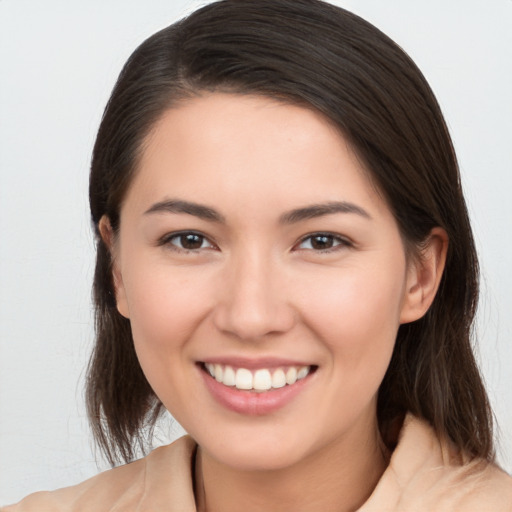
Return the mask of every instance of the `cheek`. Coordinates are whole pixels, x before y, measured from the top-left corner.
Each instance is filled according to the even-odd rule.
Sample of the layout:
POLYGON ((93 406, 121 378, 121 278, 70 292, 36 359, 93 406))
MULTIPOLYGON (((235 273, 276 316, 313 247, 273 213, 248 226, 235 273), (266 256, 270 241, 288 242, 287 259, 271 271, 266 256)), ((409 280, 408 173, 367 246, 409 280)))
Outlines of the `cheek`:
POLYGON ((302 281, 294 293, 301 298, 300 307, 303 325, 308 329, 309 337, 322 347, 323 356, 319 361, 321 368, 318 377, 323 392, 315 396, 315 414, 307 420, 310 431, 321 430, 334 439, 341 430, 348 429, 364 414, 375 414, 376 396, 392 355, 398 328, 403 292, 403 267, 399 265, 389 265, 386 273, 364 261, 363 264, 315 273, 302 281))
POLYGON ((333 275, 317 276, 309 288, 308 306, 301 309, 305 312, 305 323, 321 338, 333 357, 334 364, 347 366, 347 370, 354 375, 366 375, 374 369, 380 373, 386 369, 393 349, 399 325, 400 314, 404 291, 404 278, 401 266, 388 266, 387 273, 368 265, 339 271, 339 276, 333 275))
POLYGON ((157 265, 138 265, 138 270, 127 275, 125 279, 125 287, 134 343, 140 363, 150 383, 161 373, 162 379, 172 366, 178 371, 182 362, 187 359, 186 344, 194 330, 207 313, 207 289, 204 285, 204 278, 199 274, 157 265))
POLYGON ((187 272, 171 271, 167 268, 161 269, 149 266, 152 270, 130 275, 126 285, 127 298, 130 310, 130 319, 135 348, 140 365, 152 389, 164 405, 180 422, 187 423, 183 413, 190 409, 190 401, 194 401, 194 389, 190 371, 192 358, 190 352, 190 342, 207 309, 204 287, 199 286, 198 280, 188 276, 187 272))

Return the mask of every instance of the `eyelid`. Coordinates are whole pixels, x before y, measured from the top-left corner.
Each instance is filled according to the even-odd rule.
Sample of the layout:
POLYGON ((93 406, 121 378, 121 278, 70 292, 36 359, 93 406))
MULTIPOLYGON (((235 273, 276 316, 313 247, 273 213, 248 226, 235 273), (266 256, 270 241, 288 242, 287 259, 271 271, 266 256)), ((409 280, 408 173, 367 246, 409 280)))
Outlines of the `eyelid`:
POLYGON ((167 233, 158 239, 156 245, 159 246, 168 246, 172 250, 179 252, 197 252, 201 250, 208 249, 213 249, 218 250, 217 246, 208 236, 203 233, 199 231, 189 229, 187 230, 181 230, 167 233), (189 249, 183 248, 171 243, 172 240, 181 236, 185 236, 186 235, 195 235, 204 239, 209 245, 209 247, 203 247, 195 249, 189 249))
MULTIPOLYGON (((156 243, 157 246, 169 246, 170 249, 179 252, 197 252, 206 249, 212 249, 219 250, 218 246, 210 239, 211 238, 198 230, 181 230, 167 233, 158 239, 156 243), (209 247, 200 247, 196 249, 187 249, 172 243, 172 240, 185 235, 195 235, 201 238, 208 243, 209 247)), ((336 233, 319 231, 309 233, 301 237, 293 246, 291 250, 304 250, 319 253, 326 253, 338 250, 342 248, 349 248, 354 246, 353 242, 345 236, 336 233), (308 240, 315 237, 325 237, 332 238, 336 244, 333 247, 329 247, 325 249, 305 248, 298 247, 308 240)))
POLYGON ((315 232, 309 233, 300 238, 297 243, 293 247, 293 249, 298 250, 304 250, 311 251, 317 253, 326 253, 331 252, 345 248, 349 248, 354 247, 354 243, 349 239, 345 236, 336 233, 319 231, 320 232, 315 232), (331 238, 337 242, 334 246, 326 249, 300 248, 299 246, 309 239, 315 238, 313 237, 327 237, 331 238))

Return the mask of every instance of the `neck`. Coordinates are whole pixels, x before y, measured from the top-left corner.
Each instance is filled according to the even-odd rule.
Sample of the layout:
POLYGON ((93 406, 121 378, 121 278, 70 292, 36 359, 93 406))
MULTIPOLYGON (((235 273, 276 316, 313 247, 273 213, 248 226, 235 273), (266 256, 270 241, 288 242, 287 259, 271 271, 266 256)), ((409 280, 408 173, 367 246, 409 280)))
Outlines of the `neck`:
POLYGON ((333 442, 293 466, 277 470, 243 471, 225 465, 209 456, 204 450, 198 449, 196 464, 196 492, 198 512, 263 512, 309 512, 315 510, 343 512, 357 510, 369 497, 385 469, 387 464, 382 442, 376 424, 372 428, 363 437, 360 432, 355 432, 333 442))

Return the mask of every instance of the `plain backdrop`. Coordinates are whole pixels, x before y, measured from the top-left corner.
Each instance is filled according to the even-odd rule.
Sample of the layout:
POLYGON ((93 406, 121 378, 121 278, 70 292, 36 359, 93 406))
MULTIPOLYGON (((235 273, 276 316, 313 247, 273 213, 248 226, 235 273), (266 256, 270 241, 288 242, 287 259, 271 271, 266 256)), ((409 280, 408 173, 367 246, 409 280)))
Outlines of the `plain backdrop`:
MULTIPOLYGON (((94 450, 83 407, 83 378, 93 336, 90 295, 94 253, 87 203, 88 166, 95 134, 105 104, 120 69, 134 48, 145 38, 205 2, 178 0, 45 0, 0 0, 0 503, 10 502, 38 489, 51 489, 79 482, 105 467, 94 450)), ((363 16, 392 37, 412 56, 427 77, 443 109, 455 143, 482 264, 482 297, 478 320, 479 357, 500 428, 500 462, 510 472, 512 466, 512 236, 512 0, 338 0, 338 4, 363 16)), ((166 442, 179 434, 179 428, 171 425, 169 435, 164 431, 159 442, 166 442)))

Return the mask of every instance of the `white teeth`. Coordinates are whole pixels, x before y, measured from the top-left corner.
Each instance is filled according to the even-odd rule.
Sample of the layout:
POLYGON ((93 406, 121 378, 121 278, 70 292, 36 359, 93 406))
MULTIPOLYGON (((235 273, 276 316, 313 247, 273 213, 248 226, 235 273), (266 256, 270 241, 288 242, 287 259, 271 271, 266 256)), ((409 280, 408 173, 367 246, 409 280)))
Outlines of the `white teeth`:
POLYGON ((275 389, 283 387, 286 385, 286 377, 284 372, 282 369, 278 369, 273 373, 272 378, 272 388, 276 388, 275 389))
POLYGON ((237 389, 244 390, 249 390, 253 388, 253 376, 250 371, 246 369, 241 368, 236 371, 236 380, 235 385, 237 389))
POLYGON ((244 368, 235 369, 227 365, 206 363, 205 368, 212 377, 224 385, 242 390, 253 390, 259 392, 281 388, 287 385, 292 385, 299 380, 303 379, 310 373, 312 366, 278 368, 274 370, 264 369, 259 369, 253 372, 244 368))
POLYGON ((215 366, 215 378, 218 382, 222 382, 223 380, 223 369, 221 365, 217 364, 215 366))
POLYGON ((236 382, 236 377, 235 372, 232 367, 228 366, 225 367, 223 378, 223 384, 227 386, 235 386, 236 382))
POLYGON ((287 370, 286 375, 286 383, 289 385, 291 385, 295 383, 297 379, 297 371, 295 367, 291 367, 287 370))
POLYGON ((310 368, 306 366, 302 367, 301 367, 297 373, 297 380, 300 380, 306 377, 308 374, 310 370, 310 368))
POLYGON ((209 363, 208 363, 205 365, 208 371, 212 377, 215 377, 215 366, 213 364, 209 363))
POLYGON ((269 370, 265 369, 260 369, 255 372, 253 380, 253 387, 255 390, 262 391, 266 390, 271 389, 272 385, 272 378, 269 370))

